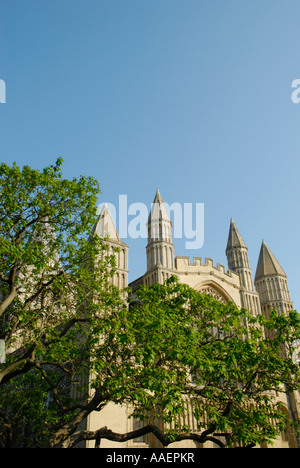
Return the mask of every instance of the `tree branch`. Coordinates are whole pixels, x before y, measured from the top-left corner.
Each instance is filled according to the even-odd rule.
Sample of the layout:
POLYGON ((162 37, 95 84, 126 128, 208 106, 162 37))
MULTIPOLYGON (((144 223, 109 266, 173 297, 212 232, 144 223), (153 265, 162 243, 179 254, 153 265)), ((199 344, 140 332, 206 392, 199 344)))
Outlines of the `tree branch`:
POLYGON ((106 404, 107 397, 96 390, 95 394, 91 400, 82 410, 77 413, 73 419, 62 427, 44 444, 43 448, 53 448, 61 446, 64 442, 70 438, 77 428, 80 423, 92 412, 101 410, 106 404))
POLYGON ((19 360, 10 365, 5 369, 2 371, 0 371, 0 385, 2 385, 17 376, 26 373, 33 366, 33 362, 31 360, 34 354, 35 348, 36 350, 36 345, 32 345, 19 360), (18 368, 23 364, 25 365, 20 369, 18 368))
POLYGON ((7 308, 13 301, 15 298, 17 294, 17 290, 15 286, 12 286, 9 294, 0 305, 0 317, 3 315, 7 308))
POLYGON ((72 448, 80 442, 86 440, 96 440, 98 447, 100 439, 106 439, 117 442, 125 442, 148 434, 152 432, 165 448, 172 443, 187 440, 193 440, 199 443, 204 443, 208 441, 211 441, 215 443, 221 448, 225 447, 224 443, 215 437, 209 436, 207 435, 208 431, 204 431, 202 434, 192 433, 183 433, 178 435, 173 439, 165 435, 157 426, 151 425, 147 425, 142 428, 123 434, 113 432, 106 427, 104 427, 96 431, 83 431, 75 433, 65 441, 62 445, 63 448, 72 448))

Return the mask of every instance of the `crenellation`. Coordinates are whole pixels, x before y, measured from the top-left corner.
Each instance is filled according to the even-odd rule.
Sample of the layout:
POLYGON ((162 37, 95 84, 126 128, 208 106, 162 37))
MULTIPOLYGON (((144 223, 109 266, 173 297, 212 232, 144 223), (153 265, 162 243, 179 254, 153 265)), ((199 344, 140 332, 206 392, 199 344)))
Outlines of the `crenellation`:
POLYGON ((190 257, 186 256, 176 256, 175 261, 175 270, 180 271, 184 269, 188 268, 188 272, 191 273, 201 274, 201 271, 204 271, 203 268, 208 269, 213 272, 215 271, 220 273, 222 275, 230 278, 234 278, 239 277, 238 273, 232 270, 226 270, 225 266, 219 263, 218 262, 215 266, 211 258, 205 258, 203 263, 202 258, 198 257, 194 257, 193 262, 191 262, 190 257))

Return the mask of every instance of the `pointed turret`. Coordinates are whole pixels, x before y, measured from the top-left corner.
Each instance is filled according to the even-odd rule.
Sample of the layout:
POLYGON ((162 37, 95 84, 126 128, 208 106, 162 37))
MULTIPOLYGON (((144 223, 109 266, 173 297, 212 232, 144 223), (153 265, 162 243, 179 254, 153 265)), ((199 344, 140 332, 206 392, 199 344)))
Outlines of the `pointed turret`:
POLYGON ((259 256, 256 272, 255 278, 255 282, 261 278, 265 276, 272 275, 277 275, 285 277, 287 276, 279 263, 273 254, 264 241, 263 240, 259 256))
POLYGON ((259 294, 262 309, 266 315, 271 310, 276 308, 281 314, 293 309, 293 304, 290 297, 287 280, 287 275, 279 263, 274 255, 263 240, 262 243, 257 266, 255 278, 255 287, 259 294))
POLYGON ((226 250, 226 254, 228 261, 228 265, 229 269, 237 272, 240 276, 242 286, 247 289, 253 291, 252 276, 249 264, 248 253, 248 249, 232 218, 231 219, 230 226, 227 245, 226 250), (249 271, 251 277, 249 277, 249 271))
POLYGON ((97 221, 93 228, 92 235, 96 235, 100 237, 104 238, 108 236, 110 240, 120 241, 119 235, 117 230, 112 216, 109 210, 107 203, 105 203, 101 211, 97 221))
POLYGON ((164 240, 172 243, 172 223, 169 216, 160 194, 159 190, 158 188, 151 208, 148 220, 148 245, 151 241, 155 241, 164 240))
POLYGON ((157 189, 156 194, 151 209, 148 220, 148 234, 147 257, 147 272, 152 271, 154 268, 159 267, 164 269, 171 270, 174 268, 174 246, 172 240, 172 223, 166 208, 164 204, 159 190, 157 189))
POLYGON ((252 277, 252 273, 249 262, 248 253, 248 249, 232 218, 231 217, 226 253, 229 269, 234 271, 239 274, 241 287, 241 299, 242 307, 247 309, 254 315, 260 314, 260 308, 258 295, 254 290, 252 277))
POLYGON ((121 241, 111 213, 108 207, 107 203, 105 203, 95 224, 92 231, 92 236, 98 236, 104 239, 109 246, 108 255, 115 255, 117 269, 112 282, 121 289, 122 289, 128 286, 128 253, 129 247, 125 243, 121 241))
POLYGON ((229 233, 226 251, 231 250, 229 249, 243 247, 247 248, 245 243, 236 226, 232 218, 231 219, 229 233))

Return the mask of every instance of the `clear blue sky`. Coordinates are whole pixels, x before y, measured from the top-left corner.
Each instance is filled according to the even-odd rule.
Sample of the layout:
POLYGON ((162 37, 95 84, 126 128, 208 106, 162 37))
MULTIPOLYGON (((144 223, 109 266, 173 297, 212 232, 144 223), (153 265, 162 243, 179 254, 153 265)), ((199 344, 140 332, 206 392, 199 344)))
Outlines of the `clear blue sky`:
MULTIPOLYGON (((118 194, 127 194, 129 203, 142 202, 150 205, 158 187, 165 202, 205 203, 205 243, 198 251, 184 251, 184 239, 175 241, 176 255, 208 257, 227 266, 225 251, 230 221, 232 216, 249 249, 250 261, 254 276, 262 238, 267 243, 288 275, 290 291, 296 310, 300 304, 299 276, 300 126, 300 104, 293 104, 291 82, 300 77, 300 0, 0 0, 0 78, 6 81, 8 102, 0 105, 0 147, 1 161, 40 168, 54 163, 58 156, 64 157, 64 177, 91 175, 100 181, 103 193, 98 202, 107 201, 118 205, 118 194)), ((145 239, 125 239, 130 247, 130 281, 143 274, 146 268, 145 239)))

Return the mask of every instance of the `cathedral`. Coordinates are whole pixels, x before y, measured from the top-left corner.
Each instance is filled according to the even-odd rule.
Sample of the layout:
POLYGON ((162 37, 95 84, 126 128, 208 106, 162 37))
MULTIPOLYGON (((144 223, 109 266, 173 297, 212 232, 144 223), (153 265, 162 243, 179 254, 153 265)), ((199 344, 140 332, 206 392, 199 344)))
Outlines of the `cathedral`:
MULTIPOLYGON (((233 220, 231 219, 226 249, 228 269, 209 258, 203 260, 197 257, 191 262, 189 257, 185 256, 175 257, 175 251, 172 239, 172 223, 163 202, 159 190, 157 190, 148 221, 148 242, 146 247, 147 263, 147 269, 144 275, 129 284, 134 293, 142 283, 147 286, 156 283, 162 283, 172 275, 176 275, 181 283, 185 283, 196 290, 210 294, 223 303, 234 302, 238 307, 245 308, 254 315, 265 313, 275 308, 281 313, 293 310, 293 306, 288 289, 287 275, 266 243, 262 242, 254 279, 253 279, 248 257, 248 249, 233 220)), ((115 285, 121 288, 128 287, 128 246, 121 241, 110 211, 105 203, 94 228, 93 233, 102 237, 109 235, 110 252, 116 255, 117 265, 117 270, 113 280, 115 285)), ((130 409, 126 407, 121 407, 111 403, 98 414, 91 413, 87 421, 87 429, 92 431, 104 426, 116 432, 123 433, 128 432, 139 427, 137 422, 128 417, 130 409)), ((292 419, 298 420, 300 413, 300 404, 299 391, 296 395, 285 394, 279 395, 283 406, 292 419)), ((121 447, 160 447, 154 439, 145 441, 142 437, 122 444, 103 440, 100 446, 106 448, 121 447)), ((274 447, 285 448, 292 448, 299 447, 299 439, 292 433, 284 433, 275 443, 274 447)), ((197 447, 197 443, 187 441, 170 445, 169 447, 197 447)), ((209 444, 205 444, 205 448, 209 448, 209 444)))

